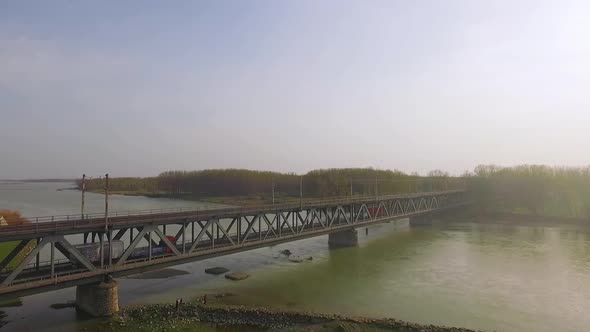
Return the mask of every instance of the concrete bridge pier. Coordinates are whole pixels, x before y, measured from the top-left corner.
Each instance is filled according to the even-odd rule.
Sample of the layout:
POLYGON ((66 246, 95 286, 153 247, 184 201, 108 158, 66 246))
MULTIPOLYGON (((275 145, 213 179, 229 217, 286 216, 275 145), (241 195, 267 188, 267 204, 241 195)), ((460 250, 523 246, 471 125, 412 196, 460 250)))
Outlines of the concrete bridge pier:
POLYGON ((423 214, 425 215, 421 215, 410 217, 409 220, 410 226, 423 226, 432 225, 433 223, 433 218, 432 214, 423 214))
POLYGON ((79 310, 94 317, 107 317, 112 315, 119 311, 118 300, 118 285, 116 281, 109 276, 105 276, 105 280, 102 282, 77 286, 76 293, 76 303, 78 310, 79 310))
POLYGON ((358 235, 356 229, 352 228, 353 229, 348 229, 337 232, 331 233, 329 235, 329 247, 332 248, 350 247, 358 245, 358 235))

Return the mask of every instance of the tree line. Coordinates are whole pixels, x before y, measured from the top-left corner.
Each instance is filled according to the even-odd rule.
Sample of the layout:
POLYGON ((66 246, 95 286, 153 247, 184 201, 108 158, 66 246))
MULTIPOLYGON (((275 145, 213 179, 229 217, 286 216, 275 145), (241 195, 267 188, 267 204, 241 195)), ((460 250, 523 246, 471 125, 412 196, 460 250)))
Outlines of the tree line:
MULTIPOLYGON (((367 168, 317 169, 301 175, 293 173, 285 173, 239 169, 215 169, 192 171, 166 171, 154 177, 125 177, 111 178, 109 185, 111 191, 116 192, 160 196, 226 197, 235 196, 258 196, 270 199, 273 189, 277 198, 299 197, 300 189, 305 198, 314 198, 359 195, 378 195, 425 191, 431 191, 467 188, 475 201, 483 208, 490 210, 537 215, 590 218, 590 167, 552 167, 541 165, 522 165, 510 167, 504 167, 493 165, 480 165, 471 172, 467 172, 459 177, 452 177, 448 173, 438 170, 432 171, 425 176, 421 176, 415 173, 409 174, 396 170, 383 170, 367 168)), ((104 178, 86 179, 86 189, 100 192, 104 187, 104 178)), ((77 179, 77 186, 81 189, 81 179, 77 179)))
MULTIPOLYGON (((155 177, 117 177, 109 179, 109 191, 116 192, 163 196, 164 195, 177 196, 188 195, 200 197, 261 195, 268 197, 274 191, 276 197, 295 197, 300 195, 300 190, 305 197, 328 197, 354 195, 378 195, 422 191, 430 191, 461 188, 463 184, 461 179, 450 177, 447 172, 433 171, 428 176, 422 177, 416 174, 409 175, 397 170, 380 170, 369 168, 347 168, 345 169, 324 169, 314 170, 302 175, 291 173, 285 173, 239 169, 215 169, 192 171, 166 171, 155 177)), ((104 190, 105 178, 86 179, 86 189, 94 191, 104 190)), ((82 189, 82 179, 76 181, 78 189, 82 189)))

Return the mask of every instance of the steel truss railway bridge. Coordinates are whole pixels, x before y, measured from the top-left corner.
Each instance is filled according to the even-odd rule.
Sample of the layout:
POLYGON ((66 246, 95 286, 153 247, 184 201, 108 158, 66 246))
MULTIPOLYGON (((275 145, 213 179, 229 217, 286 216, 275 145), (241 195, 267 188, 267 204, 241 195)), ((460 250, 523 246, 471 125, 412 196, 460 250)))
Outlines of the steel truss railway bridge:
POLYGON ((287 242, 327 234, 331 245, 353 245, 357 242, 355 228, 407 217, 418 223, 434 213, 470 204, 465 190, 453 190, 395 195, 298 201, 294 203, 200 210, 161 211, 152 213, 131 213, 127 215, 75 217, 71 216, 43 218, 30 223, 0 227, 0 243, 12 241, 18 245, 0 262, 0 300, 54 290, 78 285, 77 298, 79 307, 95 315, 107 315, 117 310, 116 286, 108 291, 96 285, 103 285, 113 278, 287 242), (91 260, 78 249, 81 243, 100 243, 100 259, 91 260), (111 242, 117 241, 124 243, 122 253, 113 256, 111 242), (25 258, 16 266, 8 264, 17 256, 25 258), (111 308, 99 309, 105 301, 115 302, 111 308), (143 247, 145 255, 138 257, 135 253, 143 247), (168 248, 154 253, 155 246, 168 248))

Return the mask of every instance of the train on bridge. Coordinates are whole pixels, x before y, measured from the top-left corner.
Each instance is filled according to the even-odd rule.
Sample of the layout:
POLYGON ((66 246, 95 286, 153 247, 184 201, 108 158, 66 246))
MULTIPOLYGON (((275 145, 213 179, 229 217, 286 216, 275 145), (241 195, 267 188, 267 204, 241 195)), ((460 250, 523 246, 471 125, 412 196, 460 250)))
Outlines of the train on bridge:
MULTIPOLYGON (((82 256, 92 263, 97 264, 101 263, 101 258, 108 260, 115 260, 121 257, 124 253, 125 249, 124 242, 120 240, 113 240, 110 242, 102 242, 102 251, 100 242, 89 243, 76 245, 72 246, 79 251, 82 256)), ((130 255, 130 259, 141 259, 150 257, 150 248, 151 250, 151 256, 155 256, 165 254, 171 254, 173 251, 162 239, 158 244, 154 246, 136 248, 130 255)), ((74 255, 70 253, 67 258, 74 266, 79 267, 83 265, 74 255)), ((173 244, 176 245, 176 240, 174 236, 167 235, 167 239, 173 244)))

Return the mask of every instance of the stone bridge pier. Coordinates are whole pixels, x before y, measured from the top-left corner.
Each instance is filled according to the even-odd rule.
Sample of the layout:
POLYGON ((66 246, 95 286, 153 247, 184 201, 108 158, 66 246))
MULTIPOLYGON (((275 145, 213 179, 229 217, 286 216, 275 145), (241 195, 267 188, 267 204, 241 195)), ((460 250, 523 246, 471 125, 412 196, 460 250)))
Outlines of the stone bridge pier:
POLYGON ((76 291, 76 303, 78 310, 79 310, 94 317, 106 317, 111 316, 119 311, 118 300, 118 285, 116 281, 109 276, 105 276, 105 280, 99 283, 95 283, 77 286, 76 291))
POLYGON ((353 228, 348 229, 332 233, 329 234, 329 238, 328 242, 330 248, 350 247, 358 245, 358 237, 357 230, 353 228))

